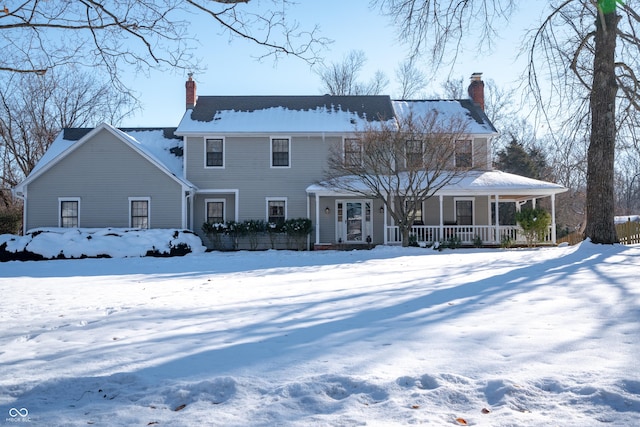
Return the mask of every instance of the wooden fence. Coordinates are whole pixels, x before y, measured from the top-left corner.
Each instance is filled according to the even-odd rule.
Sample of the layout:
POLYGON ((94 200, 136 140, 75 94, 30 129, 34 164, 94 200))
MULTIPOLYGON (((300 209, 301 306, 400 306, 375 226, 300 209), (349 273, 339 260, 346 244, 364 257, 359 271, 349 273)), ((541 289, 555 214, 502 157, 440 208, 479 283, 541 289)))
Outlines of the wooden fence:
MULTIPOLYGON (((631 221, 619 224, 616 224, 616 229, 619 240, 621 244, 629 245, 634 244, 640 244, 640 223, 631 221)), ((582 233, 574 232, 566 236, 557 239, 558 244, 566 242, 570 245, 580 243, 583 239, 582 233)))

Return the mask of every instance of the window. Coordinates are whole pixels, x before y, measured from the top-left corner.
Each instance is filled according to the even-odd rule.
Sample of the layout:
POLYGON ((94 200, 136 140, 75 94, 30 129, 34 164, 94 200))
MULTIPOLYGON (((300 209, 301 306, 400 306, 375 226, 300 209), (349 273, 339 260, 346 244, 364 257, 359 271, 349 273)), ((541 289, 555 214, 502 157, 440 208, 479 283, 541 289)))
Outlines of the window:
POLYGON ((411 140, 406 142, 405 153, 405 159, 406 167, 411 169, 420 168, 424 166, 423 147, 422 141, 416 140, 411 140))
POLYGON ((207 224, 222 224, 225 222, 224 209, 224 200, 220 199, 207 199, 205 201, 206 211, 205 216, 207 224))
POLYGON ((271 167, 290 167, 290 142, 289 138, 271 138, 271 154, 272 160, 271 167))
POLYGON ((282 225, 286 218, 286 200, 282 199, 267 199, 267 221, 278 225, 282 225))
POLYGON ((80 198, 70 198, 66 199, 59 199, 59 227, 70 228, 75 228, 79 227, 80 202, 80 198))
POLYGON ((224 143, 223 139, 206 139, 205 147, 206 153, 206 167, 224 167, 224 143))
POLYGON ((362 163, 362 142, 358 139, 344 139, 344 161, 346 166, 360 166, 362 163))
POLYGON ((472 151, 472 140, 456 140, 455 155, 455 167, 466 168, 473 166, 472 151))
POLYGON ((456 225, 473 225, 473 200, 455 200, 456 218, 456 225))
POLYGON ((413 217, 413 225, 424 225, 422 209, 422 204, 413 200, 406 200, 406 207, 409 218, 413 217))
POLYGON ((130 227, 134 228, 138 228, 145 229, 149 228, 149 216, 150 198, 129 198, 130 208, 130 227))

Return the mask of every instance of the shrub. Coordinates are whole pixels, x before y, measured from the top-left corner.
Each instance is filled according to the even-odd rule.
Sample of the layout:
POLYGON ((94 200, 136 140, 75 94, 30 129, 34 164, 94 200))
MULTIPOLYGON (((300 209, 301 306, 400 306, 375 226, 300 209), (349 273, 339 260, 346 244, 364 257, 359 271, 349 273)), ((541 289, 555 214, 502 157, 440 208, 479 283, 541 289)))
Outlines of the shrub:
POLYGON ((523 208, 520 212, 516 212, 516 220, 523 230, 529 247, 535 246, 538 241, 544 240, 544 237, 548 230, 551 223, 551 215, 543 209, 537 208, 523 208))
POLYGON ((483 246, 483 242, 480 236, 476 235, 473 240, 473 246, 477 248, 479 248, 483 246))
POLYGON ((16 235, 20 233, 22 218, 21 212, 14 210, 9 210, 0 212, 0 234, 14 234, 16 235))
POLYGON ((304 250, 306 243, 307 238, 311 233, 313 229, 311 220, 307 218, 293 218, 285 221, 282 228, 285 233, 294 241, 297 250, 304 250))

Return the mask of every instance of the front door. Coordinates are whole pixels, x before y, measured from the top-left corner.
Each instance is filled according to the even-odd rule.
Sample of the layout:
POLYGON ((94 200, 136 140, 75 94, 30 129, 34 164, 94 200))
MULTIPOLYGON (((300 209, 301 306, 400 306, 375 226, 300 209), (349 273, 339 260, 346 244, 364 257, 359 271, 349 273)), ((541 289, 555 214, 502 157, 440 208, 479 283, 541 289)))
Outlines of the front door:
POLYGON ((337 223, 338 237, 339 241, 348 242, 359 242, 364 243, 370 234, 371 222, 371 202, 364 200, 351 200, 347 201, 337 201, 337 223))
POLYGON ((358 242, 363 241, 363 209, 362 202, 346 202, 346 241, 356 241, 358 242))

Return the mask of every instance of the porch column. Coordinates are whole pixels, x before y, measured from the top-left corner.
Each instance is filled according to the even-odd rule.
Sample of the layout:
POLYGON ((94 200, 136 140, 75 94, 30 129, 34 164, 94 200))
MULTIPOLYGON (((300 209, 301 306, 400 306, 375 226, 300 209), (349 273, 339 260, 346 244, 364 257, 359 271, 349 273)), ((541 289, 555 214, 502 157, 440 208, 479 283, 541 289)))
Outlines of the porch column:
POLYGON ((383 202, 383 231, 384 229, 383 238, 383 244, 386 245, 388 244, 388 232, 389 234, 388 227, 387 206, 387 204, 383 202))
POLYGON ((495 196, 495 205, 494 209, 495 213, 495 239, 496 243, 500 243, 500 239, 499 212, 499 196, 497 193, 495 196))
POLYGON ((555 246, 556 242, 556 225, 555 204, 555 193, 551 195, 551 207, 552 213, 551 236, 552 242, 555 246))
POLYGON ((444 238, 444 231, 443 210, 443 195, 439 195, 439 239, 437 240, 443 240, 444 238))
POLYGON ((316 223, 315 230, 315 243, 318 244, 320 243, 320 223, 319 202, 319 194, 315 192, 315 225, 316 223))

